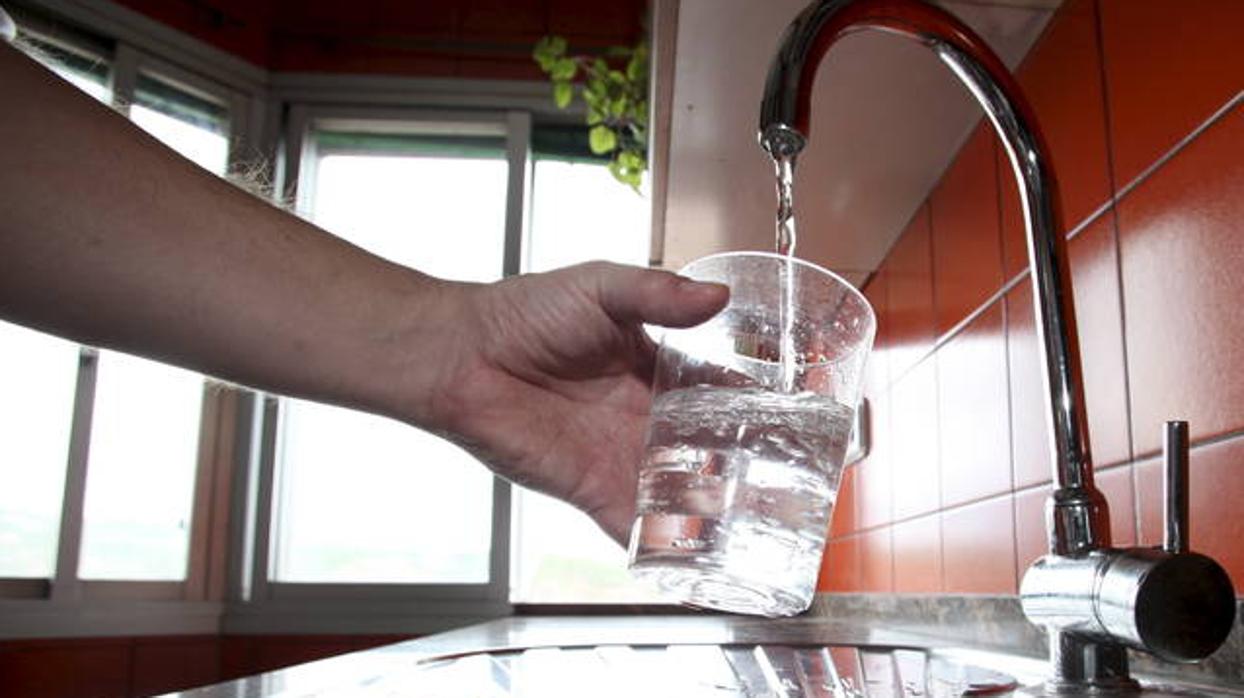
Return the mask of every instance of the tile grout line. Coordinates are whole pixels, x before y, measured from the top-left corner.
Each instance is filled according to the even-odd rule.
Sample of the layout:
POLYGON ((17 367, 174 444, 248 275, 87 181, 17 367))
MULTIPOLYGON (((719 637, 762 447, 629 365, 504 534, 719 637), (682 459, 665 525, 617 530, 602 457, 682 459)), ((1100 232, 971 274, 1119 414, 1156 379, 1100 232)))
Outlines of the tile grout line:
MULTIPOLYGON (((1065 234, 1068 241, 1076 238, 1116 206, 1124 196, 1137 187, 1148 177, 1182 150, 1206 130, 1214 125, 1236 107, 1244 102, 1244 90, 1241 90, 1206 120, 1182 139, 1178 143, 1105 202, 1101 204, 1065 234)), ((960 333, 1002 296, 1014 288, 1022 279, 1030 274, 1030 265, 1004 284, 1000 290, 992 294, 970 313, 944 333, 936 337, 931 348, 897 376, 891 378, 887 388, 900 380, 960 333)), ((936 283, 934 279, 933 285, 933 299, 936 304, 936 283)), ((931 231, 931 201, 925 199, 928 204, 931 231)), ((932 260, 932 235, 930 235, 930 260, 932 260)), ((1113 171, 1110 175, 1113 189, 1113 171)), ((1112 157, 1108 146, 1108 158, 1112 157)))
POLYGON ((1104 121, 1103 128, 1106 141, 1107 173, 1111 195, 1108 205, 1110 212, 1115 255, 1115 274, 1118 291, 1117 303, 1120 326, 1124 398, 1124 410, 1126 429, 1128 466, 1131 471, 1130 490, 1132 509, 1132 530, 1135 542, 1140 540, 1140 495, 1134 468, 1135 452, 1135 440, 1133 420, 1133 397, 1127 335, 1127 305, 1125 299, 1121 234, 1117 205, 1122 193, 1117 190, 1114 135, 1111 127, 1110 84, 1108 76, 1104 31, 1099 0, 1093 2, 1095 36, 1098 56, 1104 121))
MULTIPOLYGON (((842 537, 847 538, 889 527, 893 527, 920 519, 950 513, 996 499, 1024 495, 1052 487, 1051 480, 1006 492, 996 493, 959 503, 949 507, 927 511, 907 516, 884 523, 858 529, 842 537)), ((1198 449, 1211 447, 1234 441, 1244 441, 1244 428, 1204 438, 1189 445, 1192 452, 1198 449)), ((1094 469, 1095 474, 1129 469, 1159 461, 1162 457, 1159 452, 1145 457, 1094 469)), ((1133 481, 1138 480, 1133 471, 1133 481)))
MULTIPOLYGON (((1001 301, 1004 377, 1004 386, 1007 415, 1006 429, 1008 437, 1007 448, 1005 456, 1009 466, 1009 487, 1013 494, 1016 481, 1014 399, 1012 388, 1011 342, 1010 325, 1012 320, 1009 305, 1005 300, 1005 292, 1001 301)), ((994 155, 995 185, 997 204, 997 227, 999 239, 999 256, 1004 288, 1010 283, 1006 280, 1007 262, 1004 229, 1004 199, 1002 189, 1003 168, 1001 164, 1002 153, 995 139, 994 155)), ((1012 525, 1010 540, 1011 557, 1012 591, 1018 594, 1020 577, 1018 558, 1019 539, 1014 497, 1012 493, 1008 507, 1012 525)))
MULTIPOLYGON (((968 500, 946 507, 910 515, 887 522, 860 528, 842 537, 844 538, 906 523, 938 514, 951 513, 997 499, 1027 494, 1052 487, 1052 480, 1043 482, 1004 492, 998 492, 968 500)), ((1197 443, 1195 447, 1213 445, 1239 437, 1244 437, 1244 428, 1235 432, 1197 443)), ((1134 462, 1128 461, 1094 469, 1095 474, 1116 471, 1133 466, 1134 462)))
POLYGON ((1026 270, 1007 282, 967 316, 936 340, 931 348, 918 359, 909 366, 904 368, 897 377, 891 377, 890 382, 886 387, 888 389, 915 370, 921 364, 932 357, 943 347, 958 336, 968 326, 990 310, 992 305, 996 303, 1012 290, 1029 275, 1026 270))
POLYGON ((1178 142, 1126 184, 1114 197, 1116 204, 1129 193, 1142 184, 1159 169, 1185 149, 1201 135, 1220 121, 1244 101, 1244 90, 1241 90, 1232 97, 1212 114, 1182 138, 1178 142))
MULTIPOLYGON (((1121 240, 1117 208, 1118 203, 1190 144, 1244 101, 1244 91, 1239 92, 1127 184, 1116 191, 1112 142, 1109 125, 1108 84, 1105 67, 1105 56, 1099 5, 1094 2, 1095 20, 1106 123, 1108 177, 1113 195, 1065 235, 1070 241, 1107 214, 1111 215, 1116 255, 1116 276, 1119 289, 1119 306, 1123 345, 1124 375, 1129 455, 1128 461, 1095 472, 1126 468, 1131 470, 1135 540, 1140 541, 1140 494, 1136 466, 1160 459, 1160 454, 1139 458, 1135 449, 1131 405, 1131 377, 1127 369, 1126 319, 1123 282, 1121 240)), ((1031 274, 1027 268, 1007 282, 971 313, 935 340, 929 350, 896 376, 889 376, 885 386, 886 392, 936 353, 1031 274)), ((992 495, 945 507, 855 531, 850 535, 857 536, 887 527, 892 530, 897 525, 936 514, 941 535, 941 572, 943 589, 945 585, 945 539, 942 514, 1008 494, 1014 499, 1015 495, 1051 486, 1049 482, 1016 490, 1015 486, 1013 456, 1011 466, 1012 486, 1011 492, 992 495)), ((1243 429, 1212 436, 1192 444, 1191 448, 1207 447, 1244 437, 1243 429)), ((1017 514, 1012 504, 1014 567, 1018 575, 1018 549, 1017 514)), ((929 202, 930 264, 932 268, 933 249, 931 201, 929 202)), ((893 543, 891 549, 891 582, 896 582, 893 543)), ((936 309, 936 280, 930 268, 930 275, 934 305, 936 309)), ((941 503, 940 439, 939 441, 939 507, 941 503)), ((1007 370, 1010 376, 1009 339, 1004 337, 1008 347, 1007 370)), ((1009 410, 1012 399, 1008 378, 1007 401, 1009 410)), ((1004 303, 1003 312, 1005 333, 1008 319, 1004 303)), ((940 389, 935 367, 935 384, 940 389)), ((997 165, 995 157, 995 176, 997 182, 997 165)))
MULTIPOLYGON (((1244 440, 1244 427, 1203 438, 1189 443, 1189 451, 1193 452, 1199 449, 1211 447, 1237 440, 1244 440)), ((1160 450, 1143 457, 1134 457, 1130 464, 1134 466, 1148 465, 1151 461, 1160 461, 1163 456, 1160 450)))

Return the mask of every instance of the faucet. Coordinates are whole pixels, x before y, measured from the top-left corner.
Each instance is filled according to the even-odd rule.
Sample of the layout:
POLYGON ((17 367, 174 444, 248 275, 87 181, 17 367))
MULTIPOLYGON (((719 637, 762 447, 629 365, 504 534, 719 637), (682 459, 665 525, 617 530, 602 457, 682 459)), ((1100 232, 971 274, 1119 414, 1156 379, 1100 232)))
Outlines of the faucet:
POLYGON ((1193 662, 1207 657, 1223 644, 1235 620, 1235 593, 1227 573, 1211 558, 1188 551, 1188 423, 1167 422, 1165 438, 1166 482, 1166 537, 1162 547, 1111 548, 1107 502, 1093 482, 1071 282, 1054 177, 1041 134, 1012 74, 983 40, 951 14, 922 0, 816 0, 798 15, 784 35, 769 72, 760 111, 759 141, 776 161, 793 162, 808 142, 812 84, 823 56, 838 39, 856 31, 877 30, 913 40, 931 49, 981 106, 1003 144, 1018 184, 1024 217, 1045 389, 1055 487, 1045 509, 1050 552, 1029 566, 1020 587, 1020 603, 1028 620, 1047 629, 1052 673, 1038 692, 1049 695, 1102 695, 1135 693, 1140 685, 1130 677, 1127 648, 1139 649, 1174 662, 1193 662))

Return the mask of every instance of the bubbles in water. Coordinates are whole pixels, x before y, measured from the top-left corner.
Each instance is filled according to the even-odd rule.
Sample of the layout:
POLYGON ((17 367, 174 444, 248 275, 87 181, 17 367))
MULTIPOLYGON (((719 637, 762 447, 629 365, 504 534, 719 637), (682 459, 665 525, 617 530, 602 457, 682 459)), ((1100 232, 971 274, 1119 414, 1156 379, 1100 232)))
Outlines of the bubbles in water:
POLYGON ((646 457, 640 469, 638 523, 633 534, 636 570, 694 604, 773 616, 801 612, 811 598, 854 412, 827 397, 811 393, 783 394, 752 388, 695 388, 673 390, 660 396, 654 404, 646 457), (688 592, 686 581, 694 576, 698 584, 688 592))

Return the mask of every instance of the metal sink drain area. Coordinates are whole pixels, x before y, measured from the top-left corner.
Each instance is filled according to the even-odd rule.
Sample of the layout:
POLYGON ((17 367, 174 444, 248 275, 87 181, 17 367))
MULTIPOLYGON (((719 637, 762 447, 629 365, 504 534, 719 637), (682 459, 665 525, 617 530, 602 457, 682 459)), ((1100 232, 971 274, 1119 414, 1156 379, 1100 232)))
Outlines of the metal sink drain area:
POLYGON ((541 648, 462 655, 421 661, 413 675, 392 678, 408 688, 418 687, 425 695, 486 697, 535 696, 728 696, 874 698, 1010 695, 1019 685, 1012 676, 923 649, 766 645, 685 645, 653 646, 603 645, 586 647, 541 648))

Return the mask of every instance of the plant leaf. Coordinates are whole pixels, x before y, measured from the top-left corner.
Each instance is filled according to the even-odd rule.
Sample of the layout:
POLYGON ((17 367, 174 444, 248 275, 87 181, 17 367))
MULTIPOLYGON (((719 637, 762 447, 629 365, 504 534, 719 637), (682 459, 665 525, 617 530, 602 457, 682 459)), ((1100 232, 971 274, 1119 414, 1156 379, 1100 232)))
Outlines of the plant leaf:
POLYGON ((604 154, 614 150, 617 146, 617 135, 613 130, 604 125, 597 125, 592 127, 589 133, 589 147, 594 154, 604 154))
POLYGON ((636 83, 647 80, 648 66, 646 45, 640 44, 632 55, 626 66, 626 75, 629 80, 636 83))
POLYGON ((553 93, 555 105, 559 108, 564 108, 568 107, 573 97, 573 87, 569 81, 555 81, 553 85, 553 93))
POLYGON ((546 36, 537 41, 532 50, 532 58, 540 65, 541 69, 547 71, 551 66, 551 58, 549 54, 549 37, 546 36))
POLYGON ((551 72, 551 77, 555 80, 572 80, 577 70, 577 64, 573 59, 567 58, 559 58, 554 62, 551 72))
POLYGON ((549 35, 541 38, 534 46, 532 56, 545 72, 550 72, 558 59, 564 55, 567 47, 566 40, 563 38, 549 35))
POLYGON ((607 83, 604 79, 596 78, 587 81, 586 90, 592 94, 598 104, 608 98, 608 87, 607 83))

